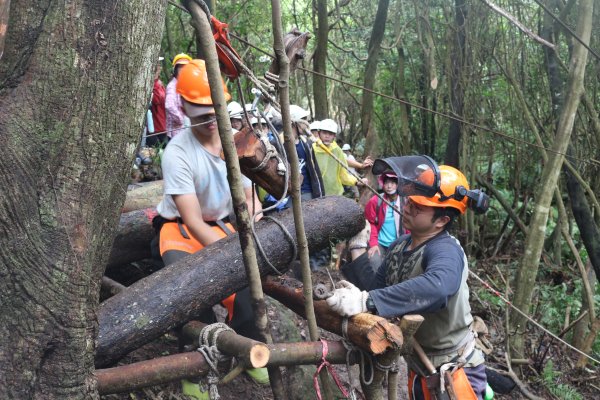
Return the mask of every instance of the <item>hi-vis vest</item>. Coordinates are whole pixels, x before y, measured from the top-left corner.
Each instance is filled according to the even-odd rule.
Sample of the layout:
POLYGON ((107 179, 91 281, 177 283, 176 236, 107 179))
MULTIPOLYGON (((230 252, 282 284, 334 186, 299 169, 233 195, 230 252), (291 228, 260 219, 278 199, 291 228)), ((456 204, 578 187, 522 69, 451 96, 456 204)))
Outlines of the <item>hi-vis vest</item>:
MULTIPOLYGON (((463 251, 463 266, 461 284, 458 290, 450 299, 446 307, 434 313, 423 314, 424 320, 414 336, 417 341, 428 355, 435 367, 450 361, 464 345, 464 341, 470 333, 470 326, 473 320, 469 303, 469 291, 467 283, 468 267, 466 256, 463 251)), ((418 276, 424 273, 423 262, 423 256, 427 243, 411 254, 403 254, 409 243, 406 239, 392 248, 387 255, 388 261, 386 280, 386 286, 390 286, 418 276)), ((478 350, 470 359, 467 366, 476 366, 484 362, 482 353, 478 350)), ((412 360, 407 360, 410 366, 412 360)))

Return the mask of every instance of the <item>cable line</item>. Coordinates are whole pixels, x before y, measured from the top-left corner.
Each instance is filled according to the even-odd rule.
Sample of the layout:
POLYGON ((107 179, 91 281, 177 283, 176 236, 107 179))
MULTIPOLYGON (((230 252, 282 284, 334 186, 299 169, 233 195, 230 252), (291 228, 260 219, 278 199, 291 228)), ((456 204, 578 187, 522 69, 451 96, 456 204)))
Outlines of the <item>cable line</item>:
MULTIPOLYGON (((557 151, 539 144, 526 141, 526 140, 514 137, 494 129, 465 120, 459 117, 438 111, 389 95, 366 88, 363 86, 345 81, 338 78, 309 69, 298 66, 297 68, 303 71, 346 85, 371 93, 380 97, 401 103, 439 116, 448 119, 454 120, 464 124, 493 134, 501 137, 514 143, 518 143, 537 148, 546 150, 548 152, 563 156, 568 159, 581 162, 600 166, 600 161, 592 158, 588 159, 581 158, 557 151)), ((230 36, 266 55, 275 58, 272 54, 256 46, 242 38, 230 32, 230 36)))
POLYGON ((596 59, 600 60, 600 55, 597 53, 574 32, 557 16, 550 11, 543 3, 538 0, 534 0, 543 10, 557 22, 572 36, 586 48, 590 53, 596 57, 596 59))

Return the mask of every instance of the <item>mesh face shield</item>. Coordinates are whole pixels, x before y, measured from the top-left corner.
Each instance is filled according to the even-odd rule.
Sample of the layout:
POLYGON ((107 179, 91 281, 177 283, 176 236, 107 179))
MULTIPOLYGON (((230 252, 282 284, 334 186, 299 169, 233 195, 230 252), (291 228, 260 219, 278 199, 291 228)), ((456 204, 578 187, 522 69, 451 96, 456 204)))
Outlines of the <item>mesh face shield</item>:
POLYGON ((424 155, 416 156, 401 156, 375 160, 372 170, 373 174, 378 175, 388 171, 393 171, 398 178, 398 194, 402 196, 410 196, 415 195, 419 196, 432 197, 439 191, 440 185, 440 173, 437 163, 429 157, 424 155))

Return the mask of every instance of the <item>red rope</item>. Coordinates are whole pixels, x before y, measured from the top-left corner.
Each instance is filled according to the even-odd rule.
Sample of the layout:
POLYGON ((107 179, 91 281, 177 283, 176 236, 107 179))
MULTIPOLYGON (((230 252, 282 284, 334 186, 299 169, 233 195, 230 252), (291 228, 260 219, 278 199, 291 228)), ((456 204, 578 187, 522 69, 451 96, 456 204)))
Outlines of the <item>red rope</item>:
POLYGON ((313 381, 316 394, 318 400, 322 400, 320 388, 318 382, 318 375, 324 366, 325 367, 334 380, 337 386, 340 390, 342 392, 343 396, 347 398, 349 395, 348 393, 341 383, 338 375, 333 367, 326 359, 328 352, 328 345, 326 340, 320 339, 323 345, 322 350, 322 359, 321 363, 318 367, 313 377, 313 381))

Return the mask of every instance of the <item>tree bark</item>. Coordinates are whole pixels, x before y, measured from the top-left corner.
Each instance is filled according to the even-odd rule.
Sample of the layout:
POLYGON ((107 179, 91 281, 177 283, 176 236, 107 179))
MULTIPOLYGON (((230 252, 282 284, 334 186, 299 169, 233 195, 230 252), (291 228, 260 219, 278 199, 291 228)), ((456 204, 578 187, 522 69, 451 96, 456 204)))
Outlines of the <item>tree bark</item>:
MULTIPOLYGON (((99 310, 99 331, 97 353, 97 365, 106 366, 133 350, 154 339, 169 330, 190 320, 231 294, 247 286, 247 280, 242 261, 240 244, 235 233, 130 286, 124 291, 102 303, 99 310)), ((343 197, 333 196, 306 202, 302 205, 309 248, 313 251, 326 247, 332 238, 349 238, 364 228, 362 211, 354 201, 343 197)), ((294 252, 292 246, 278 225, 269 221, 259 221, 256 225, 257 235, 264 248, 267 257, 275 267, 282 270, 288 267, 294 252)), ((293 219, 290 210, 279 213, 277 218, 289 233, 294 230, 293 219)), ((259 261, 260 274, 265 275, 273 272, 261 257, 259 261)))
MULTIPOLYGON (((317 6, 317 23, 316 46, 313 58, 313 70, 321 74, 326 74, 327 70, 326 66, 329 26, 327 8, 327 0, 316 0, 317 6)), ((313 74, 313 88, 315 119, 322 120, 329 117, 327 94, 327 79, 323 76, 313 74)))
MULTIPOLYGON (((534 287, 545 236, 546 225, 552 199, 564 158, 564 154, 568 146, 577 110, 583 90, 583 83, 588 52, 584 46, 577 42, 573 46, 573 50, 570 62, 568 81, 554 142, 552 148, 554 152, 548 154, 548 162, 544 167, 540 181, 544 183, 537 192, 536 202, 525 245, 525 253, 517 272, 514 305, 521 310, 527 311, 531 303, 531 297, 534 287)), ((585 43, 589 43, 592 21, 593 2, 589 0, 581 0, 577 28, 577 33, 585 43)), ((514 335, 511 341, 512 347, 511 351, 515 358, 522 358, 524 343, 522 335, 514 335)), ((522 329, 527 322, 519 313, 511 312, 511 323, 513 327, 522 329)))
POLYGON ((151 90, 160 44, 166 3, 146 0, 118 1, 75 1, 66 2, 42 2, 33 7, 31 2, 12 1, 5 51, 0 66, 0 135, 3 145, 3 155, 0 159, 0 186, 4 192, 0 212, 0 317, 0 392, 4 398, 55 398, 84 399, 97 398, 95 381, 92 375, 96 329, 95 311, 98 303, 100 282, 116 228, 134 154, 151 90))

